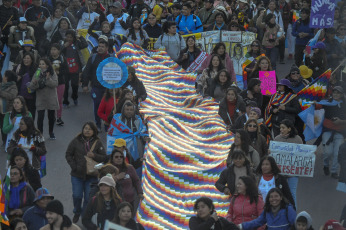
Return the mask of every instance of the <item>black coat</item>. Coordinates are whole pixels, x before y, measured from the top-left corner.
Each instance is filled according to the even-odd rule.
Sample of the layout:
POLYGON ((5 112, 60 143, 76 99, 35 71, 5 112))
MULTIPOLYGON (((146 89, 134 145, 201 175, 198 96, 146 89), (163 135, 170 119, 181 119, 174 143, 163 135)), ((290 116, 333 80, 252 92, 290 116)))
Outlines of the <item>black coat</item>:
POLYGON ((0 8, 0 29, 1 27, 3 37, 5 37, 6 39, 10 32, 10 27, 12 26, 8 24, 7 25, 4 29, 4 27, 10 18, 12 19, 10 21, 13 23, 12 25, 17 25, 19 17, 18 16, 18 9, 17 9, 14 7, 7 8, 3 5, 1 5, 0 8), (11 17, 12 15, 12 18, 11 17))
POLYGON ((102 56, 98 54, 93 54, 93 55, 89 57, 88 61, 83 71, 82 76, 82 86, 84 87, 88 86, 89 82, 91 82, 91 86, 93 87, 100 88, 105 89, 97 79, 96 72, 97 69, 99 64, 105 59, 111 56, 108 54, 102 56))
POLYGON ((42 187, 40 176, 38 170, 34 168, 31 166, 27 167, 25 167, 24 170, 25 176, 30 185, 35 192, 37 189, 42 187))
MULTIPOLYGON (((177 60, 177 63, 182 66, 182 68, 186 70, 191 64, 193 62, 191 62, 187 59, 184 60, 182 59, 184 54, 188 52, 188 48, 187 48, 180 50, 180 54, 177 60)), ((194 56, 194 60, 200 55, 201 51, 200 49, 196 48, 195 48, 193 53, 191 54, 194 56)))
MULTIPOLYGON (((215 184, 215 186, 219 191, 223 193, 225 188, 228 187, 232 195, 233 194, 234 194, 236 186, 235 183, 236 180, 234 170, 234 166, 233 164, 229 166, 226 169, 222 171, 219 178, 215 184), (226 185, 227 183, 227 187, 226 185)), ((247 170, 247 175, 251 177, 255 180, 255 176, 254 175, 250 166, 246 166, 247 170)))
POLYGON ((233 223, 228 221, 224 218, 223 217, 219 217, 218 221, 215 221, 214 218, 211 217, 206 221, 196 216, 194 216, 190 218, 189 222, 189 226, 190 230, 208 230, 212 229, 213 224, 214 226, 213 230, 239 230, 239 228, 233 223))
POLYGON ((135 100, 138 105, 138 99, 141 98, 143 102, 146 99, 147 95, 146 89, 145 88, 142 82, 136 77, 131 81, 129 81, 127 80, 122 87, 125 88, 132 88, 133 93, 134 91, 135 99, 135 100))
POLYGON ((257 93, 253 94, 253 98, 252 99, 248 98, 247 94, 247 90, 243 90, 240 94, 245 101, 245 99, 256 102, 258 108, 261 108, 263 103, 263 95, 261 93, 257 93))
MULTIPOLYGON (((227 114, 228 112, 228 106, 226 97, 223 99, 222 99, 219 105, 219 111, 218 113, 226 124, 230 124, 230 122, 227 114)), ((247 110, 246 109, 246 106, 241 96, 239 96, 237 100, 236 106, 236 110, 243 111, 247 110)), ((237 111, 235 111, 234 115, 234 119, 232 120, 236 121, 239 116, 237 111)))
MULTIPOLYGON (((280 124, 282 120, 287 119, 293 122, 294 125, 296 117, 301 111, 301 107, 298 101, 297 97, 296 97, 286 104, 285 105, 285 110, 280 110, 276 113, 272 115, 272 121, 273 125, 277 126, 277 128, 280 124)), ((271 114, 273 111, 274 107, 271 107, 271 114)))
POLYGON ((125 227, 132 230, 144 230, 144 228, 140 223, 136 223, 136 221, 132 218, 131 218, 128 223, 127 223, 125 227))

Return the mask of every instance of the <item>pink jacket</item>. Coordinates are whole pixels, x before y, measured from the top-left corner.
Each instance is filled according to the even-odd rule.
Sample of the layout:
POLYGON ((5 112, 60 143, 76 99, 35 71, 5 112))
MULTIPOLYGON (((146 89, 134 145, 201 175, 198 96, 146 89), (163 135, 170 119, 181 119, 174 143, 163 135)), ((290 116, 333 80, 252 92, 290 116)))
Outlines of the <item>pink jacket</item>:
MULTIPOLYGON (((232 83, 235 82, 236 82, 236 75, 234 69, 233 62, 227 53, 225 56, 225 63, 223 63, 228 72, 231 76, 232 83)), ((208 55, 207 59, 203 62, 199 70, 202 71, 208 67, 211 61, 212 55, 208 55)))
POLYGON ((264 204, 262 196, 259 195, 257 205, 254 201, 251 205, 249 196, 245 196, 240 194, 232 198, 226 219, 229 221, 233 222, 235 224, 239 224, 256 219, 263 211, 264 204))

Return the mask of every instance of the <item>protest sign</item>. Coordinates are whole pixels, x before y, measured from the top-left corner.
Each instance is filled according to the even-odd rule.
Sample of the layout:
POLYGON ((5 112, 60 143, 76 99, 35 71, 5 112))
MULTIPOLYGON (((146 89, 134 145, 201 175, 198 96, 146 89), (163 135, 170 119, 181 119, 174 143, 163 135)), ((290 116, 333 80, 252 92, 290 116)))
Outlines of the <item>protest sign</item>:
POLYGON ((334 15, 336 4, 335 5, 335 0, 312 0, 311 3, 310 25, 310 28, 329 28, 333 27, 334 21, 334 15))
POLYGON ((281 175, 299 176, 304 177, 313 177, 314 170, 315 164, 315 154, 317 147, 314 145, 298 144, 282 142, 270 141, 270 149, 271 153, 270 154, 275 160, 277 164, 281 171, 281 175))
POLYGON ((131 230, 127 228, 126 228, 122 226, 109 221, 110 220, 106 220, 104 230, 131 230))
POLYGON ((276 93, 276 75, 275 71, 259 71, 259 79, 261 82, 261 91, 262 95, 271 95, 276 93))
POLYGON ((102 74, 103 80, 108 81, 120 81, 122 76, 122 72, 121 67, 117 66, 113 67, 104 67, 102 70, 102 74))

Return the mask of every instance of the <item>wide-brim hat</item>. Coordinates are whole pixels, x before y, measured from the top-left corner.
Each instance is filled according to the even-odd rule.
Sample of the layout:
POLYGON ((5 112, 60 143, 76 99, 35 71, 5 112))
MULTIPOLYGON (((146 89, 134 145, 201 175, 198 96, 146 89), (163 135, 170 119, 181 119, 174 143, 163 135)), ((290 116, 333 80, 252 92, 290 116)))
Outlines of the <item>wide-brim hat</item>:
POLYGON ((281 79, 279 83, 276 84, 278 85, 282 85, 288 87, 290 90, 291 88, 291 82, 287 79, 281 79))
POLYGON ((299 68, 300 72, 300 75, 305 79, 310 78, 312 76, 313 72, 313 70, 312 70, 305 65, 301 65, 299 68))

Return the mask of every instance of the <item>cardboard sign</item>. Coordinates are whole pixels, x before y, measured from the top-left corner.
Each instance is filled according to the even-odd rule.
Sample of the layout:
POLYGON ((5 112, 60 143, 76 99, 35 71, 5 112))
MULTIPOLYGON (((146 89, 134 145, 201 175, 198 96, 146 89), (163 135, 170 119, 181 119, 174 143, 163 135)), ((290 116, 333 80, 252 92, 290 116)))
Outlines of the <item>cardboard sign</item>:
POLYGON ((284 142, 270 141, 270 148, 271 153, 270 154, 275 160, 277 164, 281 171, 281 175, 299 176, 304 177, 313 177, 315 164, 315 154, 317 146, 313 145, 301 144, 288 143, 284 142))
POLYGON ((312 0, 311 3, 310 25, 310 28, 329 28, 333 27, 334 21, 334 15, 336 4, 335 5, 335 0, 330 0, 326 1, 322 0, 312 0))
POLYGON ((261 82, 261 91, 262 95, 271 95, 276 93, 276 75, 275 71, 259 71, 259 79, 261 82))

